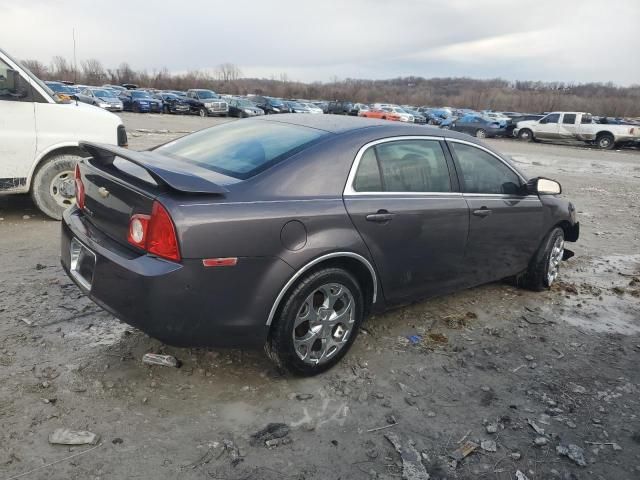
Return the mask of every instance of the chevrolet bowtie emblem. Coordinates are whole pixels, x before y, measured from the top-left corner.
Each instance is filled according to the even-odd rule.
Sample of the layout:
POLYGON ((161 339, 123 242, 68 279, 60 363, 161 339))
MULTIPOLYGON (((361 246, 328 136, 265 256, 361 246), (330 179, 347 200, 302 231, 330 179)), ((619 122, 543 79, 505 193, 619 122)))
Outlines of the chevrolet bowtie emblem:
POLYGON ((102 198, 107 198, 110 194, 110 192, 104 187, 100 187, 98 190, 98 192, 102 198))

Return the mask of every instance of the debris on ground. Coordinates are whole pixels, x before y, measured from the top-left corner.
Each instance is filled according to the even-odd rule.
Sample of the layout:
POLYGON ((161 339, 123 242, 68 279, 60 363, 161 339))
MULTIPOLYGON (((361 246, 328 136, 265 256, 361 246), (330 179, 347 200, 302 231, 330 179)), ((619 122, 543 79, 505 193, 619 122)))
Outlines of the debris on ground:
POLYGON ((515 474, 516 478, 516 480, 529 480, 527 476, 522 472, 519 470, 517 470, 515 474))
POLYGON ((58 428, 51 433, 48 438, 49 443, 53 444, 70 445, 84 445, 89 444, 94 445, 98 443, 100 437, 96 434, 88 431, 76 431, 64 428, 58 428))
POLYGON ((305 393, 299 393, 295 395, 295 398, 300 401, 304 401, 312 399, 314 395, 313 394, 305 393))
POLYGON ((419 343, 422 341, 422 337, 419 335, 410 335, 406 337, 409 342, 409 343, 414 345, 419 343))
POLYGON ((166 355, 150 353, 145 353, 142 359, 143 363, 153 365, 157 365, 178 368, 181 366, 181 362, 175 357, 171 355, 166 355))
POLYGON ((498 429, 498 425, 494 423, 490 423, 486 425, 486 432, 492 434, 497 433, 498 429))
POLYGON ((245 459, 241 456, 239 449, 232 440, 225 439, 222 441, 224 448, 224 450, 228 455, 231 461, 231 465, 235 467, 245 459))
POLYGON ((481 446, 482 450, 489 452, 496 452, 497 450, 497 445, 495 441, 491 440, 483 440, 485 441, 481 441, 481 446))
POLYGON ((544 435, 545 434, 545 430, 537 425, 533 420, 529 419, 527 419, 527 423, 533 428, 536 433, 540 435, 544 435))
POLYGON ((548 439, 545 437, 536 437, 534 441, 534 444, 537 446, 543 446, 548 444, 548 439))
POLYGON ((584 456, 584 450, 580 447, 574 444, 561 444, 556 447, 556 451, 559 455, 566 456, 580 466, 586 466, 586 462, 584 456))
POLYGON ((402 462, 402 478, 405 480, 428 480, 430 477, 421 460, 421 456, 418 452, 412 445, 402 446, 399 437, 393 433, 388 433, 384 436, 393 446, 398 453, 400 454, 402 462))
POLYGON ((270 440, 282 438, 288 435, 290 431, 289 427, 283 423, 269 423, 265 428, 255 433, 251 436, 250 444, 254 446, 265 444, 270 440))
POLYGON ((459 462, 460 461, 475 451, 479 446, 479 445, 471 441, 467 441, 460 447, 454 451, 449 454, 450 457, 459 462))

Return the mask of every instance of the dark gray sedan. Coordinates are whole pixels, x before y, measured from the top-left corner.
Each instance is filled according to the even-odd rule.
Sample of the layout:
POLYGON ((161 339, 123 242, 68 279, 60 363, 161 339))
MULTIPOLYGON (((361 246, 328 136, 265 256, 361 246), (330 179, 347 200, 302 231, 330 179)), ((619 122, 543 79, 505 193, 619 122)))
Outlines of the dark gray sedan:
POLYGON ((472 114, 463 116, 454 121, 449 127, 452 130, 466 133, 481 139, 507 135, 506 134, 506 124, 501 126, 500 122, 496 121, 477 115, 472 114))
POLYGON ((544 178, 529 179, 500 154, 457 132, 354 117, 291 114, 256 118, 224 124, 194 133, 149 151, 137 152, 107 145, 83 144, 90 157, 80 162, 76 171, 77 206, 65 212, 62 228, 61 262, 70 276, 90 298, 122 320, 167 343, 182 346, 265 346, 271 359, 294 373, 309 375, 329 369, 348 351, 365 316, 389 307, 509 277, 535 290, 547 289, 557 277, 560 262, 571 255, 564 242, 577 240, 579 228, 572 203, 560 197, 560 184, 544 178))

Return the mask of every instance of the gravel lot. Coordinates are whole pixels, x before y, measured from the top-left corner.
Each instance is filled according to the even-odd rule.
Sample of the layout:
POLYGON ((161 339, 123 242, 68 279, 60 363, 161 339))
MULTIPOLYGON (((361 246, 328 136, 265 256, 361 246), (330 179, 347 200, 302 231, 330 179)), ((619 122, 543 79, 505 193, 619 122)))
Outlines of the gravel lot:
MULTIPOLYGON (((486 142, 513 157, 527 172, 557 178, 578 208, 582 233, 574 258, 564 264, 559 283, 549 292, 533 293, 499 282, 404 308, 370 319, 344 362, 327 374, 307 380, 279 375, 259 351, 212 351, 169 348, 118 321, 83 297, 59 266, 59 224, 40 215, 27 197, 0 196, 0 282, 0 479, 121 479, 125 478, 200 479, 339 479, 400 478, 403 473, 401 457, 385 434, 402 445, 405 458, 416 450, 432 479, 514 479, 518 470, 529 479, 640 479, 640 154, 635 151, 617 152, 567 146, 532 144, 509 140, 493 140, 486 142), (47 435, 61 427, 94 432, 102 437, 97 446, 69 447, 49 444, 47 435), (286 424, 290 432, 270 448, 250 437, 273 421, 286 424), (140 360, 145 352, 172 353, 184 363, 180 369, 144 365, 140 360), (483 446, 456 463, 449 455, 468 440, 483 446), (419 335, 415 345, 406 337, 419 335)), ((132 148, 142 149, 228 119, 124 114, 132 148)))

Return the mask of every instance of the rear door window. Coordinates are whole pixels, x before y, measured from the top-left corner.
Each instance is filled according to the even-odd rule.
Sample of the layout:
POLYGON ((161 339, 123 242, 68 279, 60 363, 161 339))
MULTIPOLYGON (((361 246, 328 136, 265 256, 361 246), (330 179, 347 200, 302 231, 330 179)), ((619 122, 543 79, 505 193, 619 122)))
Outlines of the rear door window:
POLYGON ((447 163, 440 142, 436 140, 403 140, 383 143, 368 149, 362 157, 355 179, 353 187, 357 192, 372 192, 376 191, 426 193, 451 192, 451 185, 447 163))
POLYGON ((222 174, 240 179, 249 178, 331 134, 325 131, 297 125, 263 121, 249 121, 228 123, 197 132, 169 143, 156 149, 156 151, 222 174))
POLYGON ((571 124, 571 125, 575 124, 576 118, 576 114, 564 114, 563 117, 562 123, 565 124, 571 124))

